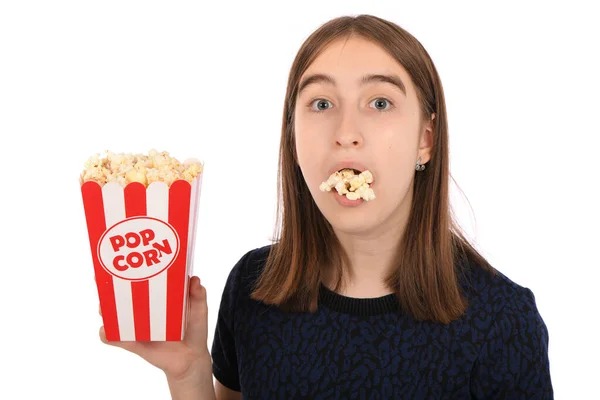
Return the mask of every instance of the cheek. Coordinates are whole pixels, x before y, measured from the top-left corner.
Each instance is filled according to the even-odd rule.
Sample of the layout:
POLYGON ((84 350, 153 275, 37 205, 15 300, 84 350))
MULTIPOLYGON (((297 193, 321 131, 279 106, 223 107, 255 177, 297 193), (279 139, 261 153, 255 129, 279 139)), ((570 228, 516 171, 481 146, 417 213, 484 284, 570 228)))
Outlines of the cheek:
POLYGON ((381 140, 378 144, 375 153, 377 156, 377 168, 378 176, 375 178, 380 191, 382 190, 388 194, 391 198, 399 198, 405 190, 411 179, 411 175, 414 171, 414 167, 416 160, 413 161, 417 149, 408 135, 402 132, 397 131, 392 133, 382 135, 381 140))
POLYGON ((324 174, 323 169, 323 164, 327 157, 325 153, 327 149, 324 142, 320 139, 321 135, 317 132, 309 129, 305 126, 299 125, 295 125, 302 128, 295 131, 295 141, 296 151, 298 159, 298 163, 309 186, 319 185, 322 180, 324 174))
POLYGON ((384 131, 381 135, 378 142, 376 153, 378 158, 386 162, 383 165, 393 166, 397 168, 400 168, 408 162, 412 158, 414 158, 415 151, 417 150, 416 143, 410 134, 401 130, 397 130, 395 131, 384 131))

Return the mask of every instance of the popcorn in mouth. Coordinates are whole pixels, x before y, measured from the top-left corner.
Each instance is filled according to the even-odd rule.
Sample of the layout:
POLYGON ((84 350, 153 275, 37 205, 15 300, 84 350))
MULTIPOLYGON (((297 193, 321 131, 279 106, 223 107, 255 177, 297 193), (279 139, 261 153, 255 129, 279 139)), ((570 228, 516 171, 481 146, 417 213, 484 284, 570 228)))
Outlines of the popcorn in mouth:
POLYGON ((361 198, 367 201, 372 200, 376 198, 373 189, 368 185, 373 182, 373 177, 370 171, 367 170, 362 172, 354 169, 346 168, 331 174, 327 181, 321 183, 320 188, 321 191, 331 191, 332 188, 335 188, 339 195, 344 195, 350 200, 357 200, 361 198))

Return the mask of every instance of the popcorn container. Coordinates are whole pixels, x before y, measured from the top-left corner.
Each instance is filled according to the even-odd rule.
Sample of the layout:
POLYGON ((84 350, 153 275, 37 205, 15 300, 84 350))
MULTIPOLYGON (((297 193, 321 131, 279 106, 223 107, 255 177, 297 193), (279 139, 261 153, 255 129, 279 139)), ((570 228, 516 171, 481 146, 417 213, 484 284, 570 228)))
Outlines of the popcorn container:
POLYGON ((81 190, 99 299, 107 341, 179 341, 183 338, 187 321, 188 307, 188 282, 192 274, 197 215, 203 173, 199 175, 190 182, 183 179, 176 180, 170 185, 164 182, 154 182, 147 186, 138 182, 131 182, 124 186, 116 182, 111 182, 101 185, 93 180, 82 183, 81 190))

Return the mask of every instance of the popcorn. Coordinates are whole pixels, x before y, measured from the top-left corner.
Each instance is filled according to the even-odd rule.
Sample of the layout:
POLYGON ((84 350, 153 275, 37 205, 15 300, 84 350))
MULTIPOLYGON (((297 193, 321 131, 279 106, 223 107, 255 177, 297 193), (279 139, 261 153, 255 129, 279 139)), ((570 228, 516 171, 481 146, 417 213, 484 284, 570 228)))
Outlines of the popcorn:
POLYGON ((94 273, 107 341, 180 341, 184 338, 189 312, 189 279, 192 275, 199 205, 203 176, 203 163, 193 158, 181 163, 166 152, 151 150, 145 155, 107 152, 103 156, 96 154, 85 161, 80 177, 80 184, 94 273), (137 182, 143 185, 131 184, 137 182))
POLYGON ((80 177, 81 184, 88 181, 94 181, 102 185, 111 182, 116 182, 123 186, 133 182, 138 182, 147 187, 154 182, 160 181, 170 185, 177 180, 181 179, 191 182, 203 172, 203 163, 197 160, 191 160, 181 163, 166 152, 162 152, 152 149, 147 154, 115 153, 107 150, 104 158, 98 154, 92 155, 84 164, 85 168, 80 177))
POLYGON ((344 195, 351 200, 356 200, 361 198, 367 201, 372 200, 376 198, 373 189, 368 185, 373 182, 373 177, 370 171, 364 171, 356 176, 353 169, 343 169, 332 174, 326 181, 321 183, 319 187, 321 191, 325 191, 329 192, 333 188, 335 188, 339 195, 344 195))

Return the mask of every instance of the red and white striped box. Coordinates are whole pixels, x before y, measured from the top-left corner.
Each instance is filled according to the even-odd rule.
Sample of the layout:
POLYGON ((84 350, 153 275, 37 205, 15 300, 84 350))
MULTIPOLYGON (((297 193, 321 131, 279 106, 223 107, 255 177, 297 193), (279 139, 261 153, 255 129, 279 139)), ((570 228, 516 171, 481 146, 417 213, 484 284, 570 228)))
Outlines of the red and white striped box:
POLYGON ((198 207, 201 189, 202 173, 191 182, 178 179, 169 186, 163 182, 153 182, 148 186, 135 182, 123 186, 116 182, 111 182, 102 186, 96 182, 89 181, 82 184, 81 189, 100 304, 107 341, 177 341, 183 339, 188 313, 188 283, 193 271, 193 260, 198 207))

